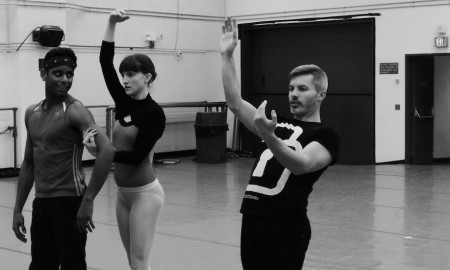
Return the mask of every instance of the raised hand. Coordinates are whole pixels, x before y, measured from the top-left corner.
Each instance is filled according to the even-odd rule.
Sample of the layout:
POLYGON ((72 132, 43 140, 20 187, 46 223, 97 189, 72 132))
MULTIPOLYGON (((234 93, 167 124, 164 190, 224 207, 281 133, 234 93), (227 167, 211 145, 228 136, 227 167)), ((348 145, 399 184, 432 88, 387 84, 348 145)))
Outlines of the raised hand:
POLYGON ((237 31, 236 20, 231 18, 232 17, 228 17, 225 21, 223 26, 222 27, 222 35, 220 39, 220 42, 221 54, 230 55, 230 57, 233 53, 237 45, 237 31))
POLYGON ((265 99, 258 108, 254 118, 254 125, 258 133, 263 140, 268 136, 269 136, 273 135, 277 124, 277 116, 274 110, 271 111, 271 120, 270 120, 266 117, 266 113, 265 113, 267 101, 265 99))
POLYGON ((112 12, 111 11, 110 17, 109 19, 111 23, 119 23, 129 19, 130 17, 128 14, 129 10, 127 9, 117 9, 112 12))
POLYGON ((89 127, 87 130, 83 131, 83 143, 86 148, 91 155, 96 156, 97 154, 97 148, 95 142, 95 138, 93 138, 97 135, 97 131, 96 130, 89 127))

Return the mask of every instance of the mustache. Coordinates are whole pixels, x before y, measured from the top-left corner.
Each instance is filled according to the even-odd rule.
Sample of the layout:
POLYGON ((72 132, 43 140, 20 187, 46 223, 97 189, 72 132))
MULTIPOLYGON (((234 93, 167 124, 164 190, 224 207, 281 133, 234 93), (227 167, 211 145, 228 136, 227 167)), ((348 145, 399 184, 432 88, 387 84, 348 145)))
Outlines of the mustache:
POLYGON ((289 104, 298 105, 302 105, 302 101, 301 103, 299 100, 295 99, 291 99, 290 101, 289 99, 289 104))

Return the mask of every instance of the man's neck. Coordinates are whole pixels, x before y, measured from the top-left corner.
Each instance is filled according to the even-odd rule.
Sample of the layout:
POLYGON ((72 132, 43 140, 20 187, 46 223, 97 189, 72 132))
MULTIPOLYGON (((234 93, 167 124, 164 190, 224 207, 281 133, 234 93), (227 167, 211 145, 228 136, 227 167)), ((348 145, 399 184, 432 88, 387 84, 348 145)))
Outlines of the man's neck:
POLYGON ((320 114, 318 113, 312 113, 314 114, 298 115, 294 115, 294 118, 301 121, 308 122, 315 122, 320 123, 321 121, 320 114))
POLYGON ((55 105, 59 104, 64 101, 67 97, 67 95, 65 96, 56 96, 46 95, 46 97, 43 105, 44 107, 44 109, 48 109, 54 106, 55 105))

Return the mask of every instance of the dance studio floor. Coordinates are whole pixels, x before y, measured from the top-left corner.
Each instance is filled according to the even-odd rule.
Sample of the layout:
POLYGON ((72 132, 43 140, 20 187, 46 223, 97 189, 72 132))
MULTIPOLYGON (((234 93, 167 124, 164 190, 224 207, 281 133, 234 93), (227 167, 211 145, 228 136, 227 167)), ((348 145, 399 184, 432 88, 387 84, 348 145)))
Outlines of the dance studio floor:
MULTIPOLYGON (((450 270, 450 164, 416 166, 402 165, 352 166, 337 165, 330 168, 315 185, 315 189, 310 197, 309 213, 313 234, 303 270, 373 270, 450 270)), ((193 157, 182 157, 180 163, 173 165, 156 165, 157 175, 165 190, 166 200, 152 252, 152 270, 225 270, 242 269, 240 264, 239 245, 241 217, 239 208, 253 161, 250 157, 230 158, 223 164, 200 164, 193 161, 193 157)), ((87 254, 88 270, 128 270, 125 253, 120 241, 115 216, 115 186, 112 173, 95 201, 94 220, 97 229, 88 236, 87 254)), ((27 270, 30 259, 30 243, 23 244, 15 238, 11 228, 17 178, 0 178, 0 270, 27 270)), ((27 229, 30 224, 32 195, 24 207, 27 229)), ((92 167, 87 167, 86 171, 89 179, 92 167)))

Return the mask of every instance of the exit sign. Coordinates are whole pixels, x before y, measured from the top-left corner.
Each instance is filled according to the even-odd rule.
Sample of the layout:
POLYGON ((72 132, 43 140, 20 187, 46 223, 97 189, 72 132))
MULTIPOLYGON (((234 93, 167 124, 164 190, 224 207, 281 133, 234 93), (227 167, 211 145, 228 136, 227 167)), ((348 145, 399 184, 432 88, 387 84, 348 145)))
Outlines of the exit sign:
POLYGON ((435 37, 435 47, 440 48, 447 48, 448 46, 448 37, 446 36, 438 36, 440 37, 435 37))

